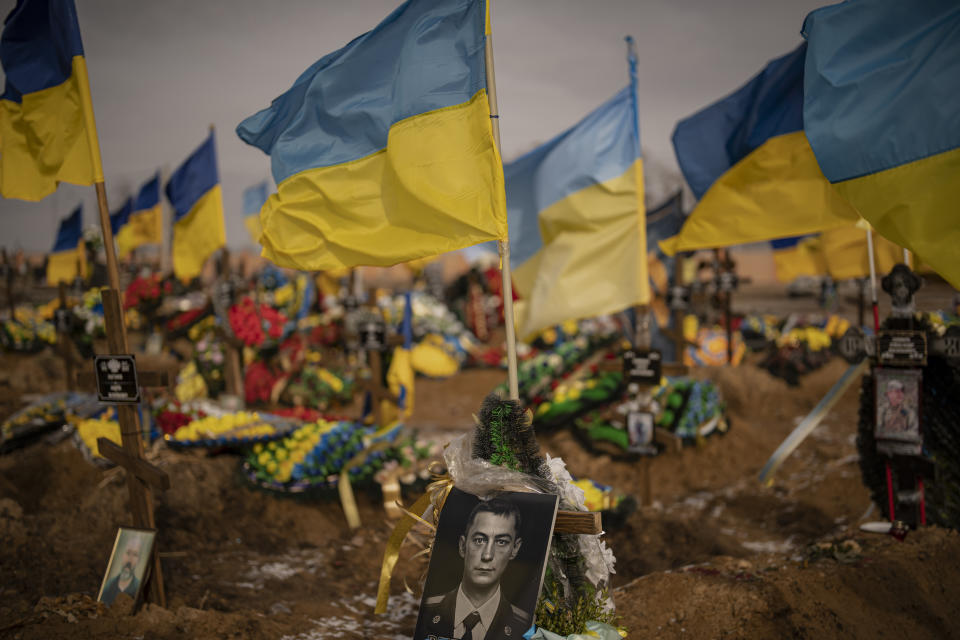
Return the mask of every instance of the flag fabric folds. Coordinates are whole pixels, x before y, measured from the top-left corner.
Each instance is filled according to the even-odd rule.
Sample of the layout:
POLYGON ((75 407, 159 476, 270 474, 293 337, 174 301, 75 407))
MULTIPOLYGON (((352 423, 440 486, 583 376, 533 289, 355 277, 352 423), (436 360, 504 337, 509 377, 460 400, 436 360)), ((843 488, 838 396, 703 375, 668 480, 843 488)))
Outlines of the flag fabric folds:
POLYGON ((504 167, 511 236, 511 261, 514 283, 521 300, 515 305, 519 337, 527 337, 538 331, 570 319, 615 312, 634 305, 647 303, 651 297, 646 264, 643 259, 645 243, 642 167, 636 114, 629 85, 569 130, 504 167))
POLYGON ((243 195, 243 206, 244 224, 254 242, 259 244, 262 229, 259 218, 260 211, 268 196, 268 185, 265 180, 244 190, 243 195))
POLYGON ((662 244, 667 253, 732 245, 812 233, 838 226, 855 224, 858 215, 830 186, 822 174, 803 131, 803 74, 806 45, 802 43, 796 50, 772 61, 757 75, 732 94, 678 123, 673 135, 673 142, 679 165, 698 202, 679 235, 662 244))
POLYGON ((819 237, 815 235, 807 235, 771 240, 770 244, 773 255, 776 277, 779 281, 789 283, 799 277, 824 275, 828 272, 819 244, 819 237))
POLYGON ((277 190, 261 209, 263 255, 280 266, 311 270, 322 270, 361 265, 389 265, 507 237, 501 158, 493 139, 486 87, 485 40, 488 24, 485 0, 408 0, 372 30, 313 64, 272 105, 240 123, 236 130, 241 139, 270 155, 277 190))
POLYGON ((47 282, 52 285, 62 282, 71 283, 77 276, 86 277, 87 269, 83 235, 82 206, 78 206, 69 216, 61 220, 54 245, 51 253, 48 258, 46 273, 47 282))
POLYGON ((117 242, 119 258, 127 257, 135 248, 150 244, 163 244, 162 204, 160 200, 160 180, 158 175, 141 187, 135 199, 130 197, 119 210, 110 216, 112 233, 117 242))
POLYGON ((189 280, 199 275, 208 257, 225 244, 225 232, 221 185, 219 184, 214 135, 212 130, 207 139, 172 175, 166 186, 166 194, 173 208, 173 273, 182 280, 189 280))
MULTIPOLYGON (((777 279, 783 282, 789 282, 800 276, 817 276, 828 275, 835 280, 842 280, 866 277, 870 270, 865 227, 854 225, 834 228, 815 235, 771 240, 777 279)), ((894 265, 902 261, 901 247, 874 233, 874 259, 877 272, 883 274, 888 273, 894 265)))
POLYGON ((956 206, 960 198, 960 7, 955 0, 927 0, 915 4, 888 0, 858 0, 822 8, 807 15, 803 30, 809 44, 806 59, 804 115, 806 133, 823 173, 836 188, 882 236, 910 250, 954 285, 960 288, 960 265, 955 248, 960 244, 960 215, 956 206))
POLYGON ((4 197, 36 201, 55 191, 60 181, 88 186, 103 179, 83 49, 73 0, 20 0, 6 19, 0 41, 0 59, 5 75, 5 87, 0 100, 0 193, 4 197))

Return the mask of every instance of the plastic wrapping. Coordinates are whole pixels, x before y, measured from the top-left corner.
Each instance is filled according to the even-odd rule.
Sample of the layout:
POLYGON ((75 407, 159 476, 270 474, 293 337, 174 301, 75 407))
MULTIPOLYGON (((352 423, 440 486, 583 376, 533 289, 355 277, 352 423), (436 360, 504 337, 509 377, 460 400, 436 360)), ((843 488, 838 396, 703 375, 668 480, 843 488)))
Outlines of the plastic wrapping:
POLYGON ((594 621, 586 622, 587 632, 582 634, 573 634, 566 636, 562 636, 546 630, 538 628, 531 635, 528 631, 523 637, 526 640, 619 640, 623 637, 617 629, 609 625, 594 621))
MULTIPOLYGON (((473 458, 471 435, 464 435, 451 442, 444 452, 444 457, 448 472, 457 488, 485 499, 496 492, 511 491, 542 493, 555 493, 551 483, 541 478, 496 465, 479 458, 473 458)), ((565 509, 567 505, 561 504, 565 509)))
MULTIPOLYGON (((444 452, 444 457, 449 474, 457 488, 483 498, 502 491, 519 491, 557 494, 561 497, 560 508, 568 510, 586 511, 583 491, 573 484, 573 480, 561 459, 548 456, 546 466, 554 482, 539 477, 511 470, 472 456, 472 443, 470 435, 464 435, 451 442, 444 452)), ((551 570, 569 587, 570 582, 585 578, 595 587, 600 588, 609 584, 609 574, 614 572, 613 567, 615 560, 612 552, 601 539, 601 535, 557 534, 556 547, 549 560, 551 570), (584 559, 581 576, 570 576, 570 566, 565 570, 557 555, 560 550, 569 555, 579 553, 584 559)), ((607 604, 612 609, 612 601, 607 604)))

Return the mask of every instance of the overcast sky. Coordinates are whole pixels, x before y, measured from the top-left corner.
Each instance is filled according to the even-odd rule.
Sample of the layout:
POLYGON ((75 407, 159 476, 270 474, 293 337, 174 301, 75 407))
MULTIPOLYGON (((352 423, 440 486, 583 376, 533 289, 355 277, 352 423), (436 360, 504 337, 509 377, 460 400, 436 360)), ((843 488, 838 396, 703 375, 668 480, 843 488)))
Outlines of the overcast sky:
MULTIPOLYGON (((308 65, 371 28, 399 4, 396 0, 175 0, 76 0, 92 91, 111 211, 159 168, 169 173, 202 141, 211 123, 216 127, 229 244, 236 248, 253 246, 242 224, 241 195, 245 188, 270 176, 269 157, 235 137, 235 126, 288 88, 308 65)), ((630 34, 637 38, 641 134, 650 189, 666 191, 677 168, 669 138, 676 121, 734 90, 771 59, 796 47, 804 15, 825 3, 812 0, 499 0, 492 3, 492 22, 503 153, 507 161, 570 126, 628 82, 623 36, 630 34)), ((57 221, 83 201, 85 224, 97 223, 94 189, 66 185, 38 204, 0 198, 0 245, 46 251, 52 246, 57 221)), ((16 2, 0 0, 0 14, 6 16, 16 2)))

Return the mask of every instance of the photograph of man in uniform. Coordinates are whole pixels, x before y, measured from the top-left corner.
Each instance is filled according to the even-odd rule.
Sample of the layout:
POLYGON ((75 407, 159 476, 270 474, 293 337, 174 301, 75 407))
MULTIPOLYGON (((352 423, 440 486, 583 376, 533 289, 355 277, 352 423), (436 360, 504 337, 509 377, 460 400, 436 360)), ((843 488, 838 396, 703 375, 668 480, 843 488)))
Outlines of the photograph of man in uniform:
MULTIPOLYGON (((526 543, 522 534, 524 524, 520 509, 514 501, 503 497, 496 497, 477 503, 469 513, 463 526, 458 526, 457 555, 448 561, 432 562, 415 635, 415 640, 511 640, 520 638, 532 625, 532 611, 536 598, 525 608, 510 600, 506 593, 504 576, 526 543), (437 570, 448 574, 455 568, 451 565, 458 556, 463 572, 456 587, 430 596, 431 578, 437 570)), ((539 567, 531 567, 536 573, 526 577, 525 581, 536 580, 538 587, 542 578, 546 552, 546 543, 552 530, 552 521, 545 521, 544 533, 548 538, 534 541, 539 550, 535 550, 534 557, 538 556, 539 567)), ((527 494, 527 497, 554 499, 551 516, 555 514, 555 497, 527 494)))
POLYGON ((886 439, 916 440, 920 438, 919 421, 917 411, 918 388, 916 378, 884 377, 880 378, 878 386, 883 389, 883 395, 879 398, 876 437, 886 439))
POLYGON ((110 606, 121 592, 136 600, 138 595, 146 565, 146 560, 152 547, 152 539, 155 534, 151 531, 132 530, 121 528, 114 548, 114 552, 106 573, 107 577, 102 586, 98 600, 110 606))

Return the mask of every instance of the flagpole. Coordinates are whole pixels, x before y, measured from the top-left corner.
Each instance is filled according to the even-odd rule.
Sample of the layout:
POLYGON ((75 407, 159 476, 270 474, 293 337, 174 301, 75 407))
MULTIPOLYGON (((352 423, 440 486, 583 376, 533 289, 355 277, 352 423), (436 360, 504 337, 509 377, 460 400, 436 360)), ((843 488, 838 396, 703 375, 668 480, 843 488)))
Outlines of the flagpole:
POLYGON ((877 277, 874 256, 874 247, 872 233, 872 228, 868 227, 866 232, 867 240, 868 257, 871 288, 872 311, 873 315, 875 335, 879 330, 878 297, 877 290, 877 277))
MULTIPOLYGON (((93 180, 97 199, 101 229, 107 262, 109 288, 101 292, 108 346, 112 354, 130 354, 121 298, 118 266, 111 225, 100 149, 87 70, 85 62, 77 66, 77 85, 79 89, 87 139, 94 173, 93 180)), ((135 459, 143 459, 143 446, 139 413, 133 404, 118 404, 117 412, 123 451, 135 459)), ((130 507, 133 514, 135 527, 155 528, 153 494, 137 476, 128 472, 127 481, 130 498, 130 507)), ((151 563, 152 568, 148 594, 150 599, 161 606, 166 606, 162 572, 157 551, 154 547, 151 563)))
MULTIPOLYGON (((651 338, 649 308, 651 297, 649 283, 645 208, 644 203, 642 165, 635 163, 635 171, 638 225, 638 284, 640 299, 635 311, 635 330, 634 343, 637 348, 648 351, 651 347, 651 338)), ((630 81, 634 139, 637 158, 641 158, 641 147, 639 131, 639 113, 637 89, 637 64, 636 43, 632 36, 625 36, 630 81)))
MULTIPOLYGON (((511 277, 509 235, 506 239, 498 241, 498 246, 501 265, 501 275, 502 283, 501 290, 503 298, 508 368, 508 380, 509 396, 511 400, 519 400, 516 341, 513 306, 513 294, 511 277)), ((492 34, 487 32, 485 41, 486 78, 488 101, 493 135, 498 154, 501 150, 499 122, 492 43, 492 34)))

